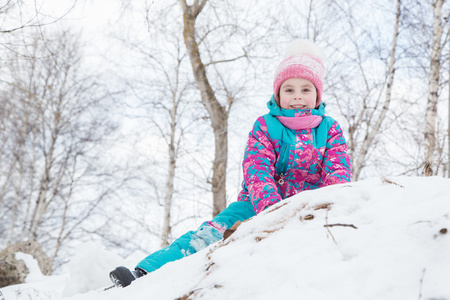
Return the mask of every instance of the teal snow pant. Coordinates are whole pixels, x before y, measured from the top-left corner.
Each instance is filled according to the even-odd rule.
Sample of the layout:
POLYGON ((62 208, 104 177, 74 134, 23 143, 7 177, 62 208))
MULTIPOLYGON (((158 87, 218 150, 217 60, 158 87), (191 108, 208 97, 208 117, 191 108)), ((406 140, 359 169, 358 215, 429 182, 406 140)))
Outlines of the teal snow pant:
POLYGON ((205 248, 209 245, 222 239, 224 231, 229 228, 237 222, 247 220, 255 215, 251 202, 238 201, 232 203, 211 221, 205 222, 199 227, 197 231, 190 231, 177 239, 169 246, 151 254, 137 264, 136 268, 140 268, 148 272, 153 272, 169 262, 177 260, 195 253, 205 248))

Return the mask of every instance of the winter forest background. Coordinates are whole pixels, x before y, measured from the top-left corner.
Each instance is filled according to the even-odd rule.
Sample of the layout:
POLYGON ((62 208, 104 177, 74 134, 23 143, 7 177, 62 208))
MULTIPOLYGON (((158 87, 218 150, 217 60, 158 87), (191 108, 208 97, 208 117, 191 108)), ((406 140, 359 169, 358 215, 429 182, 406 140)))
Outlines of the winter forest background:
POLYGON ((93 241, 124 257, 137 250, 150 253, 169 243, 187 230, 194 229, 236 199, 241 183, 241 162, 248 133, 257 117, 266 113, 266 103, 271 96, 273 75, 287 44, 295 38, 313 39, 325 51, 327 72, 323 97, 328 114, 339 121, 344 130, 352 159, 354 180, 398 175, 450 177, 449 146, 449 28, 450 6, 443 0, 357 1, 351 0, 241 1, 229 0, 161 1, 139 0, 0 0, 0 248, 29 239, 38 241, 53 261, 53 272, 60 273, 79 243, 93 241))

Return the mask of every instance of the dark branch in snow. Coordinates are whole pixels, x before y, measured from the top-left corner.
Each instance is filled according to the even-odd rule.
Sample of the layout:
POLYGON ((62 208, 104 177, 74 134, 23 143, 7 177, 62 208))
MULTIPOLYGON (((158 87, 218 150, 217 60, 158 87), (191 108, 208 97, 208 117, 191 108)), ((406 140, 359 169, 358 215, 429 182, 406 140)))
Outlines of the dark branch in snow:
POLYGON ((329 227, 340 226, 347 227, 351 227, 355 229, 357 229, 357 227, 352 224, 342 224, 338 223, 336 224, 327 224, 323 226, 325 227, 329 227))

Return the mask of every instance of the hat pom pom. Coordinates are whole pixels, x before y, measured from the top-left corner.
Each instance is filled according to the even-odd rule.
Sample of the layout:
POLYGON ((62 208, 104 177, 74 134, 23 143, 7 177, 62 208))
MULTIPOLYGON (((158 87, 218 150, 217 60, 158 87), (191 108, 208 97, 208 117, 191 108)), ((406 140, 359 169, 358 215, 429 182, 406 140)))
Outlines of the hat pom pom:
POLYGON ((299 40, 294 40, 286 49, 285 54, 283 59, 286 59, 294 55, 301 54, 305 54, 310 55, 317 58, 321 61, 324 62, 324 54, 322 51, 313 41, 305 39, 297 39, 299 40))

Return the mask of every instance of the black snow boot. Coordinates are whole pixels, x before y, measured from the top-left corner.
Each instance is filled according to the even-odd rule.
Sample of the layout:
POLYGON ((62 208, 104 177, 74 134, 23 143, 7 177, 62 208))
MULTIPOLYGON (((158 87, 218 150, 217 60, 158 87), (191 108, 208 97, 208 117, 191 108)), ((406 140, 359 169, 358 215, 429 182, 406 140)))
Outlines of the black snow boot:
POLYGON ((132 271, 125 267, 121 266, 119 267, 118 267, 114 270, 110 272, 109 277, 116 287, 125 287, 131 284, 132 281, 147 274, 147 272, 142 269, 138 268, 137 268, 133 271, 132 271))

